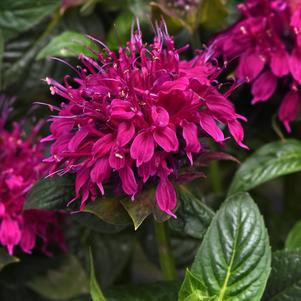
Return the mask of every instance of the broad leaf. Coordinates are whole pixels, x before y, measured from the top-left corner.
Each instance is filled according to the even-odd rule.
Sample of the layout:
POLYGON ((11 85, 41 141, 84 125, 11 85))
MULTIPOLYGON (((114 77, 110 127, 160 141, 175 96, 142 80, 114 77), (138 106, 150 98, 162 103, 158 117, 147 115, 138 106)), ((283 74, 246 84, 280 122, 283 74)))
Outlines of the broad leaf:
POLYGON ((182 285, 182 287, 179 293, 179 300, 190 301, 194 301, 198 300, 203 301, 207 300, 210 298, 207 293, 206 288, 200 279, 199 279, 193 274, 188 270, 187 269, 184 281, 182 285))
POLYGON ((95 42, 94 42, 82 34, 74 32, 66 31, 55 37, 38 53, 37 58, 38 60, 47 58, 51 56, 66 57, 76 57, 82 54, 91 57, 95 56, 90 49, 98 52, 99 49, 95 42))
POLYGON ((0 28, 2 29, 4 38, 6 40, 11 39, 15 37, 20 33, 30 29, 36 25, 40 22, 46 17, 53 13, 55 9, 59 6, 60 0, 2 0, 0 2, 0 28))
POLYGON ((44 275, 40 275, 35 278, 27 283, 27 286, 44 297, 53 300, 62 300, 74 297, 88 292, 88 280, 86 275, 80 263, 76 257, 70 255, 65 257, 65 261, 63 263, 60 267, 53 270, 51 269, 47 270, 44 275))
POLYGON ((126 211, 121 204, 120 200, 117 197, 116 199, 103 197, 104 198, 99 198, 94 201, 90 201, 85 207, 83 211, 83 212, 90 213, 96 216, 100 219, 108 223, 116 225, 127 225, 131 224, 131 221, 126 211))
POLYGON ((301 251, 278 251, 273 254, 272 263, 272 269, 270 277, 268 281, 266 290, 262 301, 294 301, 301 300, 301 251))
POLYGON ((106 299, 103 294, 96 279, 94 268, 93 256, 92 255, 91 248, 89 252, 90 264, 90 294, 92 298, 93 301, 106 301, 106 299))
POLYGON ((95 271, 96 278, 101 287, 105 288, 110 285, 119 277, 121 273, 129 262, 130 259, 133 252, 134 244, 134 236, 130 233, 125 231, 120 233, 112 235, 111 234, 105 235, 101 235, 97 233, 91 233, 87 241, 87 244, 91 249, 93 256, 95 271))
MULTIPOLYGON (((264 223, 263 219, 256 205, 247 193, 239 193, 228 198, 214 217, 210 226, 198 251, 191 269, 191 273, 200 280, 201 284, 198 290, 202 292, 202 296, 214 298, 214 300, 223 301, 255 301, 259 300, 262 296, 270 270, 270 264, 271 256, 267 232, 264 223)), ((181 301, 195 292, 189 290, 185 284, 187 281, 186 279, 180 291, 181 301), (182 291, 186 291, 185 295, 182 291)))
POLYGON ((33 186, 28 195, 25 205, 25 209, 50 209, 50 210, 66 208, 67 203, 74 197, 74 184, 72 180, 68 177, 64 176, 64 177, 55 176, 50 178, 43 179, 33 186))
POLYGON ((297 222, 299 223, 296 223, 289 233, 285 244, 286 249, 289 250, 301 249, 301 221, 297 222))
MULTIPOLYGON (((90 230, 98 233, 105 234, 111 234, 118 233, 126 229, 129 225, 129 224, 114 224, 106 222, 102 219, 101 219, 94 214, 82 211, 78 211, 80 212, 74 213, 69 217, 76 223, 86 228, 86 230, 90 230)), ((130 220, 129 219, 130 224, 131 224, 130 220)))
POLYGON ((9 255, 5 249, 1 248, 0 249, 0 271, 7 265, 12 263, 16 263, 19 262, 19 258, 12 256, 9 255))
POLYGON ((185 186, 181 185, 182 186, 178 186, 177 193, 177 198, 180 202, 180 206, 176 213, 178 219, 169 219, 168 223, 172 231, 185 236, 187 235, 193 238, 202 239, 214 215, 214 213, 204 202, 193 195, 185 186))
POLYGON ((229 194, 242 191, 247 191, 261 184, 280 176, 296 172, 301 170, 301 142, 296 140, 291 139, 284 142, 279 141, 268 144, 264 146, 257 151, 248 159, 243 163, 236 173, 230 188, 229 190, 229 194))
POLYGON ((140 284, 136 285, 131 285, 122 287, 122 286, 110 289, 105 293, 108 297, 108 301, 173 301, 177 300, 177 294, 179 286, 179 282, 162 282, 158 283, 145 285, 140 284))

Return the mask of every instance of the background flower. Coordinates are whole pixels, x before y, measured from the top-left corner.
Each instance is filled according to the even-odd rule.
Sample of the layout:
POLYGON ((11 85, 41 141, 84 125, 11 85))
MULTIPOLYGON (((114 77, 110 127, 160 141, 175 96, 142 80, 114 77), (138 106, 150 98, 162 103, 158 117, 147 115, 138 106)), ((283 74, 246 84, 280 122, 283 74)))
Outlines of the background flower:
MULTIPOLYGON (((52 211, 40 210, 33 209, 29 210, 24 210, 24 206, 28 192, 38 179, 46 174, 47 168, 43 162, 42 164, 43 152, 42 144, 33 142, 37 139, 38 127, 32 129, 31 135, 27 137, 21 129, 23 126, 15 121, 11 130, 5 129, 5 121, 8 108, 3 109, 0 121, 0 159, 1 163, 0 168, 0 243, 7 248, 11 255, 15 247, 19 246, 23 252, 30 253, 36 245, 36 241, 39 236, 43 241, 43 250, 46 254, 50 254, 47 247, 50 243, 54 242, 63 248, 65 248, 63 235, 61 231, 60 224, 62 217, 60 213, 52 211)), ((1 105, 5 100, 1 97, 1 105)))
POLYGON ((301 26, 301 6, 298 1, 276 0, 247 0, 244 4, 239 4, 238 7, 242 15, 241 19, 224 32, 217 36, 212 45, 218 54, 222 54, 228 60, 232 60, 237 58, 239 62, 235 71, 238 78, 250 82, 252 87, 251 91, 253 96, 252 104, 269 100, 274 95, 277 88, 280 84, 284 84, 286 88, 286 94, 284 97, 279 109, 279 119, 282 121, 288 132, 291 132, 290 122, 296 119, 299 110, 300 102, 300 94, 299 92, 301 80, 300 66, 301 58, 301 26))

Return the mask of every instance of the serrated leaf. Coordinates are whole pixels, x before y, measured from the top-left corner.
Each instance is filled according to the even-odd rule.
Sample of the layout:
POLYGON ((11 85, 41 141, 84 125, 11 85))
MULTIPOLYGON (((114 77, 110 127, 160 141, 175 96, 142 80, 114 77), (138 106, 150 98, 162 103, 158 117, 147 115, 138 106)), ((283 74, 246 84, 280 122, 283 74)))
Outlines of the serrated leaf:
POLYGON ((292 250, 301 249, 301 221, 297 222, 299 223, 296 223, 289 233, 286 240, 285 244, 285 248, 288 250, 292 250))
POLYGON ((127 211, 133 222, 135 230, 137 230, 144 220, 154 211, 155 193, 153 189, 149 189, 151 190, 146 190, 142 192, 141 193, 134 201, 127 199, 122 201, 121 203, 125 209, 127 211))
POLYGON ((262 301, 296 301, 300 300, 301 296, 301 251, 278 251, 273 254, 272 263, 272 269, 270 277, 268 281, 265 293, 262 301))
POLYGON ((122 286, 113 288, 107 291, 106 294, 108 297, 108 301, 173 301, 177 300, 177 293, 179 286, 179 282, 173 282, 167 281, 169 282, 163 282, 152 284, 143 284, 122 286))
POLYGON ((301 141, 290 139, 284 142, 280 141, 275 142, 265 145, 257 151, 248 159, 244 162, 242 164, 236 173, 229 190, 229 194, 231 194, 242 191, 247 191, 257 186, 275 178, 281 176, 299 171, 301 171, 301 141))
POLYGON ((25 209, 50 209, 48 210, 61 209, 66 208, 67 203, 74 197, 74 184, 72 180, 68 177, 64 177, 54 176, 54 177, 43 179, 36 183, 30 191, 27 197, 25 205, 25 209))
POLYGON ((198 239, 202 239, 206 232, 215 213, 201 200, 195 196, 185 187, 186 186, 181 185, 177 187, 177 198, 180 202, 180 206, 176 213, 177 215, 177 219, 171 219, 168 221, 170 229, 176 233, 180 235, 189 236, 198 239))
POLYGON ((36 25, 53 12, 59 6, 60 2, 59 0, 0 0, 0 27, 2 30, 5 41, 6 41, 15 37, 20 33, 28 30, 36 25))
POLYGON ((0 271, 7 265, 12 263, 16 263, 20 261, 19 258, 12 256, 9 255, 5 249, 1 248, 0 249, 0 271))
POLYGON ((44 297, 53 300, 63 300, 71 298, 88 292, 88 279, 80 263, 76 257, 70 255, 65 257, 62 265, 54 270, 50 269, 46 271, 45 275, 40 275, 35 278, 27 283, 27 286, 44 297))
POLYGON ((131 221, 126 211, 121 204, 120 200, 118 199, 109 198, 103 197, 104 198, 99 198, 94 201, 92 201, 87 204, 82 212, 90 213, 96 216, 100 219, 108 223, 116 225, 130 225, 131 221))
POLYGON ((121 203, 131 218, 133 222, 135 230, 137 230, 145 219, 152 214, 154 218, 157 222, 162 222, 166 221, 171 217, 158 208, 155 198, 155 190, 152 188, 149 189, 146 189, 136 196, 133 201, 128 198, 122 199, 121 203))
POLYGON ((89 57, 93 57, 95 56, 92 51, 89 50, 89 48, 96 51, 100 51, 99 50, 96 44, 84 35, 76 32, 66 31, 55 37, 38 53, 37 58, 38 60, 47 58, 51 56, 66 57, 76 57, 83 54, 89 57))
MULTIPOLYGON (((269 274, 271 255, 268 239, 268 235, 264 223, 263 219, 255 203, 247 193, 239 193, 228 198, 214 217, 194 260, 191 271, 203 284, 205 288, 201 287, 200 289, 205 296, 211 297, 218 301, 256 301, 261 299, 269 274)), ((180 292, 186 288, 182 287, 180 292)))
POLYGON ((96 279, 95 273, 94 266, 93 258, 91 249, 89 250, 90 268, 90 294, 92 298, 93 301, 106 301, 106 299, 103 294, 96 279))
POLYGON ((187 269, 186 272, 184 281, 182 284, 179 294, 179 300, 188 301, 194 301, 198 300, 202 301, 204 300, 208 300, 208 293, 206 292, 206 288, 200 279, 199 279, 192 273, 187 269))

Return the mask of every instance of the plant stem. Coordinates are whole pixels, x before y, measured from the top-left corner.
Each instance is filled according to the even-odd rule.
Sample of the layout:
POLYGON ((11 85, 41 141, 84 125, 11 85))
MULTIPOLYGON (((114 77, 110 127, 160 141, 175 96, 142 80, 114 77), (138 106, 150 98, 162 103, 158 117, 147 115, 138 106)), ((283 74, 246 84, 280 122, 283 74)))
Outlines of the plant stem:
POLYGON ((201 46, 200 35, 198 28, 196 28, 196 30, 195 28, 191 34, 192 44, 192 48, 194 51, 198 49, 200 49, 201 46))
POLYGON ((209 166, 209 168, 210 180, 212 184, 212 188, 214 192, 214 193, 218 194, 218 195, 222 193, 223 189, 222 190, 221 176, 219 170, 219 166, 218 161, 212 161, 209 166))
POLYGON ((159 256, 161 269, 163 273, 165 281, 166 280, 174 280, 177 278, 175 264, 174 259, 172 255, 169 235, 168 230, 168 229, 165 223, 161 223, 155 222, 155 229, 156 239, 158 247, 159 256))

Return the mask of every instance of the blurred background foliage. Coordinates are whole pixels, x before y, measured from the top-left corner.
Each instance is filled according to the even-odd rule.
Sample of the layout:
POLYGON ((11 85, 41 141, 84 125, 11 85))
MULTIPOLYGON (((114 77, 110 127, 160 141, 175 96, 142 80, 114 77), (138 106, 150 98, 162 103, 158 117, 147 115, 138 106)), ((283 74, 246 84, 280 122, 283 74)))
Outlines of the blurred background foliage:
MULTIPOLYGON (((43 119, 49 109, 33 104, 37 102, 61 102, 55 97, 51 97, 48 87, 43 80, 47 76, 63 81, 64 75, 73 72, 67 65, 49 57, 54 57, 65 60, 76 66, 78 53, 92 54, 87 48, 98 49, 85 35, 93 36, 115 50, 129 39, 132 26, 135 18, 139 18, 145 41, 150 40, 153 33, 152 25, 163 17, 178 46, 182 46, 188 43, 193 47, 188 51, 187 58, 193 54, 193 49, 204 47, 216 33, 225 29, 239 18, 235 0, 194 0, 186 1, 190 5, 183 7, 175 4, 182 1, 162 0, 155 1, 138 0, 0 0, 0 86, 2 94, 16 97, 13 118, 18 119, 26 115, 33 121, 43 119)), ((0 301, 27 300, 90 300, 88 296, 88 246, 93 253, 96 277, 102 288, 112 296, 111 300, 132 300, 123 293, 123 299, 118 299, 118 291, 121 296, 123 291, 108 289, 113 286, 125 285, 129 283, 144 283, 162 280, 152 222, 148 216, 150 212, 136 212, 130 207, 118 203, 121 217, 127 210, 138 225, 145 220, 135 233, 130 221, 124 219, 118 225, 111 220, 116 217, 103 215, 102 208, 91 208, 79 215, 71 215, 66 222, 65 229, 69 250, 65 255, 53 250, 54 256, 49 258, 37 252, 31 255, 18 254, 13 258, 9 258, 1 251, 0 269, 9 262, 0 273, 0 301), (102 220, 97 218, 97 213, 102 220)), ((224 199, 232 177, 238 166, 235 162, 225 161, 219 163, 219 177, 218 184, 214 175, 215 165, 211 164, 206 171, 207 179, 198 180, 188 186, 197 202, 189 202, 190 195, 183 190, 179 192, 181 203, 177 220, 169 220, 168 225, 172 238, 172 247, 179 272, 183 276, 186 267, 190 265, 206 230, 216 210, 224 199)), ((272 248, 276 250, 284 246, 286 236, 289 230, 300 218, 301 206, 299 199, 301 195, 300 174, 294 174, 271 181, 252 191, 264 216, 271 238, 272 248)), ((282 138, 282 127, 276 119, 277 97, 267 104, 250 105, 250 92, 247 86, 237 88, 232 97, 239 113, 246 116, 249 121, 245 126, 246 136, 246 144, 251 147, 251 152, 239 150, 230 142, 227 147, 227 152, 242 161, 252 152, 267 143, 282 138)), ((150 291, 156 290, 159 296, 156 300, 177 300, 174 296, 166 294, 155 286, 149 286, 150 291)), ((41 200, 53 196, 50 183, 41 189, 49 194, 40 196, 41 200)), ((299 120, 294 124, 293 137, 300 137, 301 129, 299 120)), ((116 206, 115 202, 107 202, 107 207, 116 206)), ((62 193, 57 199, 66 198, 66 193, 62 193)), ((231 65, 225 77, 231 76, 231 65)), ((62 187, 69 186, 68 182, 62 182, 62 187)), ((142 286, 140 294, 147 294, 147 289, 143 291, 142 286)), ((37 202, 32 191, 33 202, 37 202)), ((47 124, 42 131, 47 132, 47 124)))

